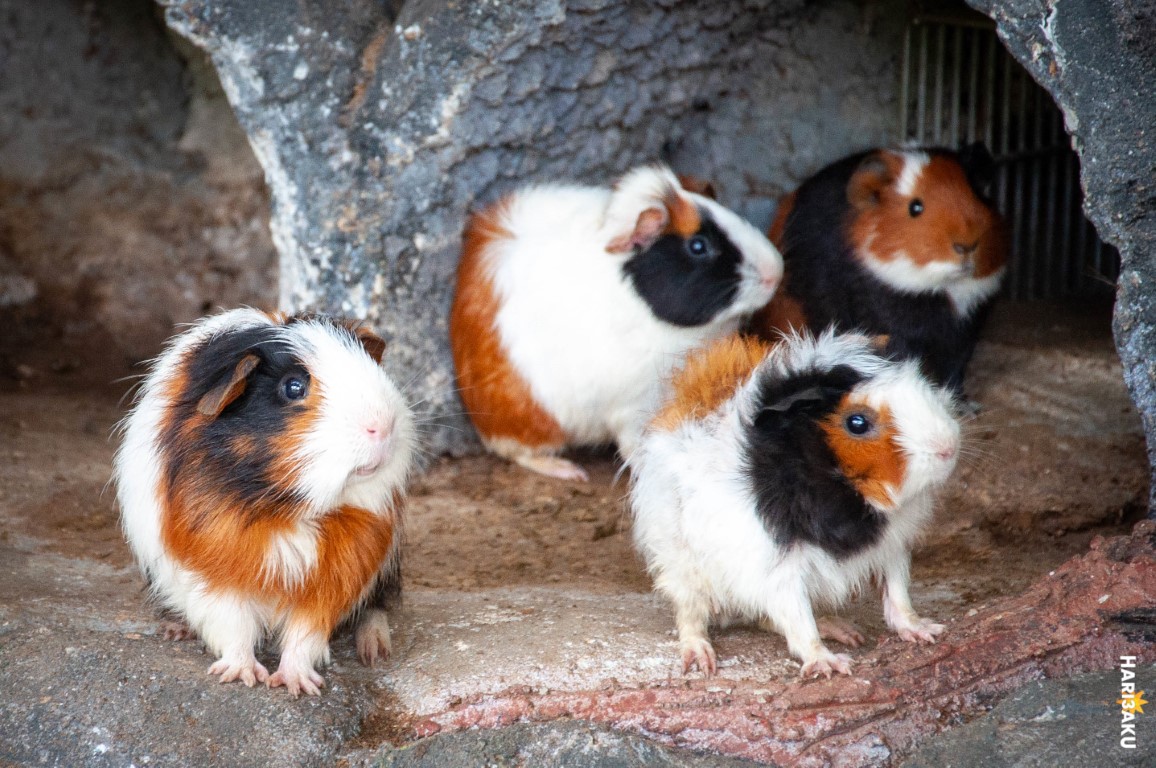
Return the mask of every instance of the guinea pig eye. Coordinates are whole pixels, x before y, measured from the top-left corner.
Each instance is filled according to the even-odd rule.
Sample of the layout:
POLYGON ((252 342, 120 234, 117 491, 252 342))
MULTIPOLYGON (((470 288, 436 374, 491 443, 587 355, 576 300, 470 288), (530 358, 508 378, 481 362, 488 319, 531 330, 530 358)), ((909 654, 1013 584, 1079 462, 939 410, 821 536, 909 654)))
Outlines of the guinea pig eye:
POLYGON ((918 217, 924 211, 924 205, 921 199, 917 198, 912 200, 909 206, 909 211, 912 218, 918 217))
POLYGON ((854 413, 846 417, 845 424, 847 431, 853 435, 860 436, 867 434, 872 428, 872 423, 870 419, 867 415, 860 413, 854 413))
POLYGON ((689 239, 686 243, 686 250, 693 258, 704 258, 709 256, 712 250, 709 240, 701 235, 697 235, 689 239))
POLYGON ((292 375, 283 379, 281 386, 281 391, 286 400, 290 401, 303 399, 308 393, 308 387, 307 382, 303 377, 292 375))

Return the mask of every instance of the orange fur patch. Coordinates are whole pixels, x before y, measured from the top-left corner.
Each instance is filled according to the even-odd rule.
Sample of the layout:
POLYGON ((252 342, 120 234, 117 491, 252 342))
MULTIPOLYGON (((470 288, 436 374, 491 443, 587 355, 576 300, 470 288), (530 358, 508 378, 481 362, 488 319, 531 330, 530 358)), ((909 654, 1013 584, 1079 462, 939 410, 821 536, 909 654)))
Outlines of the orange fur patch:
POLYGON ((239 593, 269 602, 290 613, 291 619, 328 634, 362 601, 393 551, 397 506, 391 515, 379 515, 354 507, 341 507, 310 523, 272 510, 267 514, 251 516, 225 496, 210 489, 171 495, 162 520, 162 538, 166 549, 180 564, 204 578, 208 590, 239 593), (266 569, 266 556, 275 537, 290 535, 301 525, 316 525, 317 563, 300 583, 287 584, 266 569))
POLYGON ((670 188, 663 199, 663 203, 667 210, 669 219, 665 230, 665 234, 673 234, 683 238, 689 238, 698 232, 702 225, 700 212, 693 202, 681 194, 678 189, 670 188))
POLYGON ((791 294, 789 288, 789 276, 785 276, 781 285, 767 305, 753 313, 747 325, 748 331, 767 341, 777 341, 781 335, 794 331, 801 332, 807 329, 808 325, 803 303, 791 294))
POLYGON ((770 351, 771 345, 757 338, 735 335, 718 340, 707 347, 692 353, 672 379, 673 394, 652 421, 652 426, 661 430, 673 430, 686 421, 704 418, 733 395, 770 351))
POLYGON ((839 406, 821 425, 831 449, 843 472, 862 496, 880 507, 887 508, 893 506, 893 494, 902 483, 906 468, 906 459, 896 440, 897 433, 888 408, 884 408, 877 412, 848 395, 844 397, 839 406), (845 428, 844 423, 847 416, 857 412, 866 412, 874 415, 875 432, 862 436, 851 435, 845 428))
POLYGON ((915 265, 924 266, 936 260, 960 264, 968 257, 974 260, 974 276, 980 278, 992 274, 1006 263, 1007 247, 1001 218, 974 193, 960 164, 949 156, 933 156, 920 172, 911 195, 901 195, 894 186, 904 166, 904 160, 893 152, 881 151, 882 164, 866 162, 848 184, 848 195, 852 205, 847 236, 857 249, 868 248, 877 260, 889 261, 902 251, 915 265), (909 207, 913 199, 921 199, 924 209, 922 215, 911 217, 909 207), (955 251, 956 244, 966 248, 976 246, 974 254, 967 257, 955 251))
POLYGON ((461 399, 477 431, 486 440, 503 439, 513 441, 541 453, 554 452, 565 445, 566 436, 558 422, 534 400, 529 385, 513 366, 503 348, 495 325, 499 304, 488 269, 489 263, 488 247, 496 240, 509 239, 512 235, 501 223, 509 201, 503 201, 471 216, 465 229, 462 253, 459 264, 457 288, 450 316, 449 333, 461 399))
POLYGON ((796 198, 796 192, 791 192, 781 198, 775 217, 767 233, 768 238, 781 252, 785 247, 783 237, 786 227, 788 217, 793 209, 796 198))

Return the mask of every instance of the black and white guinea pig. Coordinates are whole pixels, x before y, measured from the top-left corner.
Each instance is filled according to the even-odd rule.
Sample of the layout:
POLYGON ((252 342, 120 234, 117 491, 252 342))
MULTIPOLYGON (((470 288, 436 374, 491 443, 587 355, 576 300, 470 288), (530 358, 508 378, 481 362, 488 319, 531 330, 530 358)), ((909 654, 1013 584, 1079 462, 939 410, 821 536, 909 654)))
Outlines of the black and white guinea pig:
POLYGON ((843 330, 889 335, 891 352, 920 359, 931 377, 961 394, 963 378, 985 316, 1000 287, 1007 259, 1008 239, 1003 219, 983 194, 993 174, 993 160, 985 147, 977 142, 958 153, 942 149, 880 149, 854 155, 826 167, 784 198, 768 235, 784 255, 786 274, 781 292, 752 319, 751 328, 763 338, 774 339, 780 331, 808 329, 816 334, 833 324, 843 330))
POLYGON ((662 379, 688 350, 733 331, 771 297, 782 276, 782 259, 765 236, 737 215, 705 196, 686 190, 666 166, 644 166, 631 171, 610 188, 549 184, 527 187, 472 215, 467 223, 450 322, 450 339, 462 401, 487 448, 536 472, 560 478, 585 479, 584 470, 556 454, 565 447, 615 442, 624 454, 630 450, 659 391, 662 379))
POLYGON ((696 664, 706 675, 716 672, 716 656, 707 633, 710 621, 751 620, 768 624, 785 636, 790 652, 803 662, 802 673, 850 673, 850 657, 830 652, 821 637, 856 645, 863 639, 848 623, 833 619, 816 622, 812 605, 836 608, 873 576, 882 579, 885 622, 905 640, 932 641, 945 628, 915 613, 908 594, 911 547, 931 518, 935 496, 955 466, 961 433, 948 392, 930 383, 914 361, 897 361, 882 355, 871 338, 827 332, 817 338, 794 334, 773 347, 758 339, 732 336, 692 355, 671 382, 670 393, 630 458, 634 539, 658 590, 674 604, 684 672, 696 664))
POLYGON ((367 665, 391 649, 383 600, 401 588, 398 561, 403 489, 412 465, 415 423, 405 400, 380 365, 385 343, 365 328, 318 316, 283 317, 245 308, 207 317, 173 339, 147 375, 133 409, 122 423, 123 439, 115 458, 114 475, 125 535, 154 595, 164 609, 181 617, 219 658, 208 670, 226 682, 237 679, 317 694, 324 681, 314 667, 329 660, 329 638, 340 622, 359 617, 356 637, 359 656, 367 665), (253 652, 267 634, 274 634, 280 651, 280 667, 270 676, 253 652))

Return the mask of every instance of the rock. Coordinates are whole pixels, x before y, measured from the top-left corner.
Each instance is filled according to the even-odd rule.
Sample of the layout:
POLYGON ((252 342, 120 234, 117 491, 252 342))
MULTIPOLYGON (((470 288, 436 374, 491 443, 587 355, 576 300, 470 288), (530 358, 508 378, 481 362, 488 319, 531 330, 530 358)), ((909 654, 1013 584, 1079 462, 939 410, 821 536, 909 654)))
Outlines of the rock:
MULTIPOLYGON (((1122 264, 1118 280, 1114 330, 1127 384, 1143 418, 1151 466, 1156 476, 1156 371, 1150 363, 1156 358, 1156 228, 1156 101, 1151 85, 1156 79, 1156 10, 1151 2, 1123 0, 1038 3, 1033 0, 969 0, 969 4, 996 20, 1001 40, 1011 53, 1051 95, 1063 111, 1067 130, 1080 157, 1085 211, 1103 239, 1119 248, 1122 264)), ((1156 485, 1150 485, 1149 513, 1156 516, 1156 485)))

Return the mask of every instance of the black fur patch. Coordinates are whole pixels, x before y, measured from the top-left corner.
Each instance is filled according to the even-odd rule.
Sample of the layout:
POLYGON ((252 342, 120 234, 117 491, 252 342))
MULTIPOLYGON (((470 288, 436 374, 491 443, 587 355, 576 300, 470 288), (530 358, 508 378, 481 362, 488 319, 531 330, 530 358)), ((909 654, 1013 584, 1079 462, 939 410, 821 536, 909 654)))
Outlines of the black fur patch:
POLYGON ((305 367, 276 336, 277 326, 259 326, 220 333, 190 352, 189 382, 174 406, 175 413, 161 439, 167 453, 167 479, 170 488, 195 486, 232 496, 252 518, 293 508, 301 502, 286 479, 272 476, 273 438, 284 433, 290 413, 305 406, 301 401, 287 401, 280 393, 282 378, 291 373, 310 381, 305 367), (215 418, 188 434, 181 434, 181 427, 198 418, 197 405, 205 394, 230 377, 238 362, 248 354, 256 354, 261 361, 248 377, 244 391, 215 418), (251 443, 244 451, 237 448, 242 442, 251 443))
POLYGON ((732 302, 739 288, 742 254, 705 210, 700 209, 701 225, 695 236, 705 238, 710 245, 710 253, 708 257, 692 256, 686 248, 690 239, 672 235, 663 235, 651 247, 632 256, 622 267, 636 291, 649 306, 656 317, 675 326, 686 327, 701 326, 709 322, 732 302))
POLYGON ((764 375, 756 397, 758 415, 746 434, 744 467, 756 499, 756 511, 766 529, 783 548, 801 542, 815 545, 839 559, 851 556, 878 541, 886 522, 865 500, 842 474, 819 423, 835 409, 845 394, 863 379, 861 375, 846 365, 826 371, 813 371, 778 380, 764 375))
MULTIPOLYGON (((785 226, 781 250, 789 280, 789 292, 804 303, 809 328, 817 334, 832 324, 845 331, 855 330, 890 335, 890 351, 899 357, 919 359, 927 376, 961 394, 963 377, 991 303, 990 299, 968 318, 960 320, 946 293, 910 293, 897 291, 874 276, 856 258, 844 235, 854 213, 847 199, 847 184, 867 152, 836 161, 805 182, 799 189, 785 226)), ((988 172, 981 147, 968 147, 964 168, 973 185, 981 183, 988 172)), ((962 159, 947 149, 933 148, 924 150, 934 156, 945 155, 962 159)), ((975 193, 987 202, 980 188, 974 188, 975 193)))

